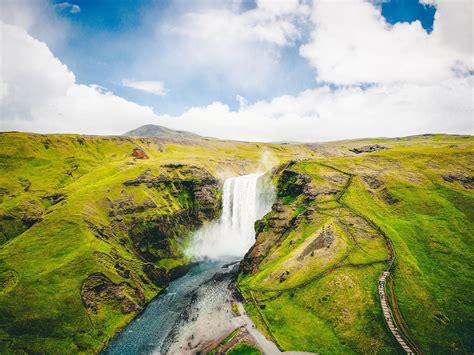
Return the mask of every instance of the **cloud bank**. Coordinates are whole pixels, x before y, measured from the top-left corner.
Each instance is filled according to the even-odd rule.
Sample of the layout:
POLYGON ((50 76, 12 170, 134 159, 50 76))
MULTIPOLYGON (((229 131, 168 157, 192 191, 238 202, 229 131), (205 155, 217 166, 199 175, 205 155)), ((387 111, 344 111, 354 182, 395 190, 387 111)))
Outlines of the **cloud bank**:
POLYGON ((1 131, 14 130, 40 132, 67 132, 105 134, 121 134, 137 124, 143 124, 157 119, 151 108, 135 104, 113 94, 97 86, 77 84, 73 73, 51 53, 46 44, 35 39, 20 27, 0 23, 0 28, 3 38, 2 68, 0 81, 1 117, 1 131))
MULTIPOLYGON (((418 22, 389 25, 382 16, 379 8, 368 2, 355 0, 346 2, 315 1, 312 5, 298 2, 282 2, 285 6, 274 8, 262 0, 256 9, 248 11, 210 10, 189 13, 187 26, 173 30, 190 39, 187 46, 206 41, 208 47, 196 52, 195 59, 199 65, 200 52, 205 60, 205 51, 212 51, 216 65, 221 65, 221 74, 236 75, 242 82, 241 71, 233 72, 232 68, 241 57, 231 58, 236 45, 249 49, 243 56, 251 56, 263 48, 294 46, 302 37, 301 22, 311 27, 309 39, 300 47, 300 53, 314 68, 318 86, 295 95, 287 95, 252 103, 239 96, 240 108, 234 112, 224 103, 216 101, 206 106, 190 108, 178 116, 156 115, 150 107, 135 104, 97 86, 77 84, 74 74, 54 56, 46 44, 35 39, 20 26, 1 23, 2 43, 2 66, 0 82, 1 113, 0 130, 18 130, 42 132, 72 132, 92 134, 119 134, 143 124, 154 123, 218 138, 260 141, 317 141, 374 136, 398 136, 436 132, 473 134, 473 58, 472 5, 471 1, 436 2, 437 12, 432 32, 428 35, 418 22), (196 26, 205 32, 193 31, 196 26)), ((162 83, 150 81, 124 81, 124 85, 159 95, 166 93, 162 83)), ((249 83, 256 78, 248 76, 249 83)))
POLYGON ((319 80, 345 85, 368 83, 378 83, 382 84, 403 83, 429 84, 464 76, 474 69, 472 43, 473 39, 472 26, 472 2, 459 0, 451 2, 444 1, 437 4, 437 11, 433 32, 429 34, 423 29, 420 22, 388 24, 382 16, 379 8, 361 0, 353 0, 342 2, 318 1, 313 8, 312 21, 314 25, 310 41, 300 48, 300 54, 307 58, 316 71, 319 80))
POLYGON ((160 51, 145 61, 146 65, 152 62, 156 63, 183 80, 206 80, 216 86, 230 87, 239 90, 248 90, 252 92, 265 92, 275 77, 279 75, 281 50, 294 47, 297 41, 301 39, 308 23, 311 7, 307 4, 298 0, 273 1, 257 0, 255 8, 245 11, 240 10, 242 4, 238 1, 234 1, 233 6, 229 6, 230 2, 210 2, 212 6, 203 5, 193 8, 193 3, 184 1, 185 7, 175 9, 180 14, 167 20, 156 28, 158 42, 163 42, 162 47, 158 44, 160 51), (200 77, 200 73, 205 73, 205 78, 200 77))

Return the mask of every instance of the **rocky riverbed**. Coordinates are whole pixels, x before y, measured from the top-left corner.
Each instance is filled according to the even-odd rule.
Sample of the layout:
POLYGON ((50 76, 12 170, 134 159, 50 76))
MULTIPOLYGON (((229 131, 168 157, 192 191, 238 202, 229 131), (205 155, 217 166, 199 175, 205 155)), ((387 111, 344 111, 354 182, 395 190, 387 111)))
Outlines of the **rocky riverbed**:
POLYGON ((143 313, 139 316, 116 337, 102 353, 106 354, 165 354, 194 353, 208 345, 213 341, 224 336, 234 328, 231 321, 232 316, 231 307, 232 293, 229 286, 238 269, 238 259, 223 259, 216 261, 206 261, 193 266, 186 275, 170 283, 166 291, 155 298, 147 307, 143 313))
POLYGON ((212 347, 213 343, 229 334, 235 327, 232 322, 233 315, 232 310, 232 304, 233 298, 230 285, 238 269, 238 262, 225 265, 191 294, 187 308, 185 308, 166 340, 162 349, 166 353, 171 354, 188 353, 196 353, 205 348, 212 347))

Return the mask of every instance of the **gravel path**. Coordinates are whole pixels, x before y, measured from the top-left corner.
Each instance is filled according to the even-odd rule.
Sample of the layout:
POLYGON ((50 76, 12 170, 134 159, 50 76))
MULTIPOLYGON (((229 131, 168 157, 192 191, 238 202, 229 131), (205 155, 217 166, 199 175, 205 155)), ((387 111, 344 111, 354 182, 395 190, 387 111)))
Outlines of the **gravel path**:
POLYGON ((407 344, 400 335, 398 330, 394 323, 391 310, 387 302, 385 288, 386 279, 391 273, 387 271, 382 274, 382 275, 379 281, 379 285, 378 287, 380 298, 382 308, 385 320, 391 332, 397 341, 403 349, 408 354, 413 354, 413 351, 407 344))

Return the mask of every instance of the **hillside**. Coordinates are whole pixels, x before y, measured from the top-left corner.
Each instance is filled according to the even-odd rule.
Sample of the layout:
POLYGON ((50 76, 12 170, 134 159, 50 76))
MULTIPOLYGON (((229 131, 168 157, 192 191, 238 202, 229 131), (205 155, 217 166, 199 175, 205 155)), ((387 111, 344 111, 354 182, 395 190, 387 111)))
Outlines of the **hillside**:
POLYGON ((412 349, 428 353, 470 353, 474 348, 472 339, 473 319, 473 274, 474 196, 474 155, 472 138, 434 136, 401 139, 392 146, 376 140, 370 145, 360 145, 355 155, 350 156, 340 149, 338 154, 347 156, 290 163, 273 172, 273 178, 278 189, 278 200, 269 214, 256 224, 257 242, 242 262, 239 286, 247 301, 246 308, 263 331, 283 349, 328 353, 377 353, 396 352, 400 348, 385 326, 377 288, 382 271, 391 271, 386 293, 402 333, 404 328, 412 349), (373 144, 384 144, 371 153, 373 144))
POLYGON ((261 328, 284 349, 312 351, 325 353, 396 352, 397 345, 385 327, 377 293, 377 282, 391 258, 385 238, 389 238, 394 248, 393 284, 399 309, 418 345, 427 353, 472 352, 474 348, 470 334, 473 328, 472 237, 474 231, 473 194, 474 139, 470 137, 438 135, 390 139, 372 139, 308 145, 247 143, 212 140, 170 140, 158 137, 110 137, 0 133, 0 352, 60 353, 97 352, 173 279, 184 272, 189 262, 184 253, 190 233, 220 215, 223 178, 274 168, 270 173, 278 191, 278 200, 270 213, 257 223, 257 242, 243 261, 238 285, 247 301, 246 309, 261 328))
POLYGON ((141 126, 124 134, 125 136, 140 137, 157 137, 165 139, 198 139, 203 137, 196 134, 189 132, 185 131, 173 130, 163 126, 150 124, 148 125, 141 126))

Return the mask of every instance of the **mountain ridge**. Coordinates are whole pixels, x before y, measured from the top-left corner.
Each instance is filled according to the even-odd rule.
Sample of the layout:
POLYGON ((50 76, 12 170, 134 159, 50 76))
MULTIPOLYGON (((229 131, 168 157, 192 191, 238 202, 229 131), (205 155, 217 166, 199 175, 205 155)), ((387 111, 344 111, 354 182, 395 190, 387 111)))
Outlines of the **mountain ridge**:
POLYGON ((140 137, 158 137, 170 139, 200 139, 204 137, 194 133, 186 131, 178 130, 171 129, 160 125, 147 124, 127 132, 124 134, 125 136, 140 137))

